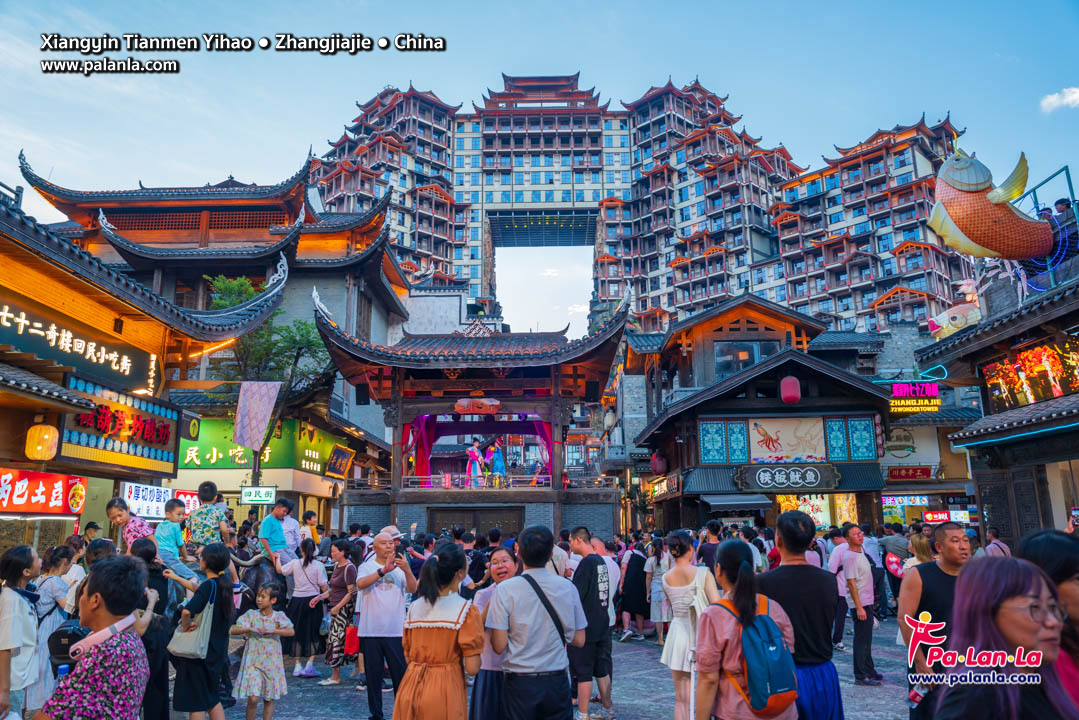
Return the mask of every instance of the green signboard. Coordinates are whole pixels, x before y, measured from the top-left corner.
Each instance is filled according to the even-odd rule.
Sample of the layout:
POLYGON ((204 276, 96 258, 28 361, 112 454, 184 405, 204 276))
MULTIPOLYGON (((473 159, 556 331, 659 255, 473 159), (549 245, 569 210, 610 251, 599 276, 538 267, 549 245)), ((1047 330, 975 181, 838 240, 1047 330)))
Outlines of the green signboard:
MULTIPOLYGON (((265 469, 280 469, 291 468, 321 475, 325 474, 326 466, 336 444, 347 444, 345 439, 325 432, 305 422, 294 419, 280 421, 263 453, 261 467, 265 469)), ((179 468, 188 470, 211 469, 248 469, 252 466, 253 451, 233 443, 233 420, 205 418, 201 422, 197 440, 180 439, 179 468)))

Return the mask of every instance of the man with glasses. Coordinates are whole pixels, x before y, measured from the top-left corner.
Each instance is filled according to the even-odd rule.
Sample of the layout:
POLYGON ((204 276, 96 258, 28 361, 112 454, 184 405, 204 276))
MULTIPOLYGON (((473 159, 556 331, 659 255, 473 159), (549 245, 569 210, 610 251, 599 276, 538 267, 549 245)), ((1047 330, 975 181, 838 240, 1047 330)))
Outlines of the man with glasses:
MULTIPOLYGON (((956 522, 944 522, 934 527, 933 536, 934 551, 939 554, 936 560, 920 564, 908 569, 902 580, 898 603, 899 626, 905 643, 909 645, 913 629, 904 621, 905 617, 919 618, 922 612, 928 612, 933 623, 942 622, 946 624, 939 633, 947 637, 950 631, 955 592, 956 579, 960 570, 970 557, 969 539, 962 527, 956 522)), ((933 687, 916 707, 910 709, 910 720, 933 717, 937 704, 939 688, 933 687)), ((920 648, 915 653, 914 667, 908 669, 910 673, 944 672, 944 668, 937 663, 931 670, 927 664, 924 650, 920 648)))

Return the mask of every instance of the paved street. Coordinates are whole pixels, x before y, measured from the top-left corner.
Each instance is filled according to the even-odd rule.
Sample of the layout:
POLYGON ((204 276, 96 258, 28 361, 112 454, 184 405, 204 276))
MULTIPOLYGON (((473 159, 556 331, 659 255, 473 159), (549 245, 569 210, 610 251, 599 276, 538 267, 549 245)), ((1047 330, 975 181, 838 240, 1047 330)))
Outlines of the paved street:
MULTIPOLYGON (((649 642, 614 644, 614 698, 618 720, 662 720, 671 718, 674 696, 670 673, 659 661, 660 649, 649 642)), ((904 670, 904 649, 895 644, 896 624, 893 617, 877 630, 874 640, 874 657, 878 671, 885 676, 885 684, 878 688, 854 686, 851 665, 849 625, 846 642, 849 651, 837 654, 835 660, 841 679, 846 717, 862 720, 898 720, 907 716, 904 670)), ((366 694, 354 690, 354 683, 331 688, 318 687, 316 678, 302 680, 292 677, 289 664, 289 695, 277 703, 275 717, 284 720, 359 720, 367 717, 366 694)), ((243 718, 243 704, 239 703, 225 713, 229 719, 243 718)), ((388 719, 393 693, 384 693, 388 719)), ((320 664, 319 669, 326 674, 326 668, 320 664)))

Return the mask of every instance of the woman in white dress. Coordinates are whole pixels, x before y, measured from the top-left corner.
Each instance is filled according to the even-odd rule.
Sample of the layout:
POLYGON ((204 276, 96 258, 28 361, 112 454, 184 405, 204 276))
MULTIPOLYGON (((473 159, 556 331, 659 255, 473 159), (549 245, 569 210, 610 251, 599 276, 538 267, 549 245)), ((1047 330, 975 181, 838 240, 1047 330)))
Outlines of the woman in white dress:
POLYGON ((690 695, 693 691, 691 683, 692 656, 696 643, 696 620, 708 605, 721 599, 715 578, 704 565, 698 566, 693 564, 694 555, 692 542, 687 532, 678 531, 671 534, 668 539, 669 554, 673 559, 673 567, 661 578, 663 592, 668 599, 672 614, 670 629, 660 660, 671 669, 675 688, 674 720, 692 720, 689 715, 690 695))
POLYGON ((646 561, 645 568, 647 599, 650 604, 650 619, 655 625, 657 633, 656 645, 664 646, 664 624, 671 621, 671 608, 664 592, 662 579, 670 567, 671 558, 667 551, 663 538, 654 538, 650 547, 650 555, 646 561))
POLYGON ((75 553, 70 546, 63 545, 53 547, 46 551, 42 559, 42 571, 36 583, 39 598, 36 604, 37 622, 37 678, 33 684, 26 688, 25 706, 32 714, 42 708, 52 695, 56 687, 56 680, 53 674, 48 649, 48 638, 67 617, 64 607, 68 586, 62 576, 69 571, 75 553))

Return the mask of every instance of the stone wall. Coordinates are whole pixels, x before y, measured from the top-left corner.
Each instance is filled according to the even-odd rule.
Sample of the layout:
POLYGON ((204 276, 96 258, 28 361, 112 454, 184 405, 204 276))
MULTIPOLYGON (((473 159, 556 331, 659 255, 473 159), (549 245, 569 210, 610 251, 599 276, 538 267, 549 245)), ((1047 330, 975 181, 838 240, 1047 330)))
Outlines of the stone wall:
POLYGON ((890 324, 888 332, 883 334, 884 346, 877 358, 877 368, 878 374, 890 375, 897 371, 905 371, 905 378, 913 373, 917 365, 914 355, 915 350, 933 343, 932 336, 919 330, 918 324, 914 322, 899 321, 890 324))
POLYGON ((352 505, 345 508, 345 529, 353 523, 366 524, 370 525, 374 533, 390 524, 390 505, 352 505))
POLYGON ((613 507, 609 504, 567 504, 562 507, 562 527, 570 530, 581 525, 587 527, 593 535, 597 535, 605 541, 610 539, 614 536, 613 519, 613 507))
POLYGON ((645 387, 645 377, 641 375, 624 375, 622 379, 622 401, 621 405, 623 432, 623 436, 628 449, 632 448, 634 439, 642 432, 648 422, 647 413, 645 387))
MULTIPOLYGON (((413 522, 417 524, 416 533, 433 532, 426 526, 428 508, 447 507, 455 507, 450 504, 430 504, 402 503, 397 505, 397 524, 400 530, 407 533, 413 522)), ((550 503, 524 503, 524 526, 537 525, 542 525, 553 529, 554 505, 550 503)), ((522 505, 510 503, 467 503, 467 507, 476 508, 520 507, 522 505)), ((610 523, 610 509, 608 508, 608 526, 610 523)), ((434 532, 441 529, 435 527, 434 532)))

